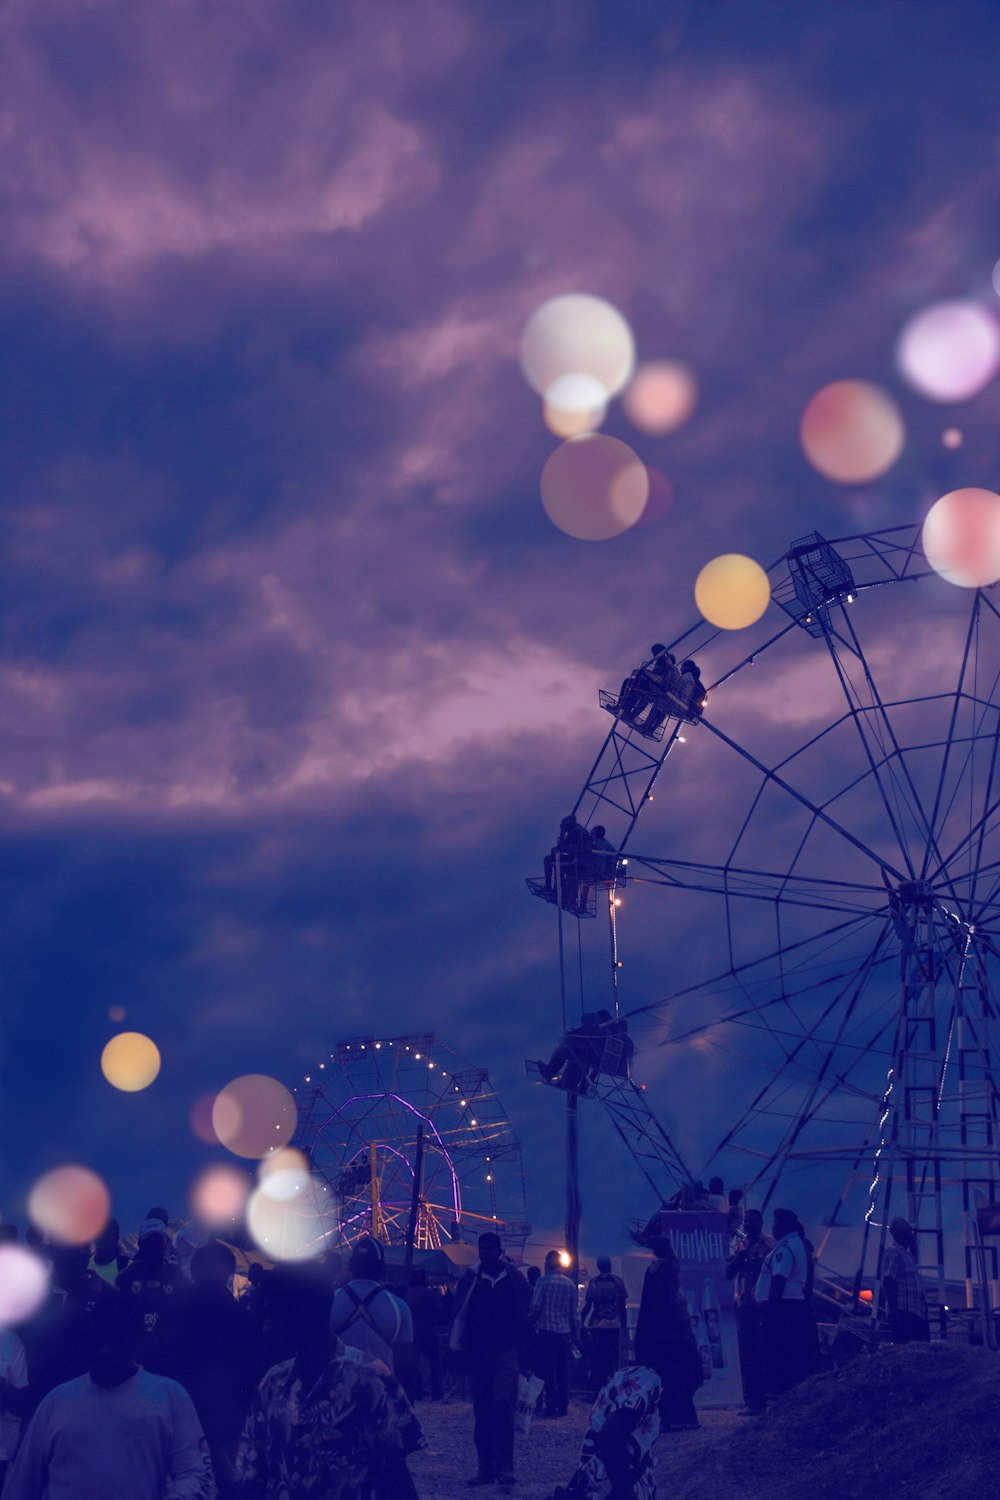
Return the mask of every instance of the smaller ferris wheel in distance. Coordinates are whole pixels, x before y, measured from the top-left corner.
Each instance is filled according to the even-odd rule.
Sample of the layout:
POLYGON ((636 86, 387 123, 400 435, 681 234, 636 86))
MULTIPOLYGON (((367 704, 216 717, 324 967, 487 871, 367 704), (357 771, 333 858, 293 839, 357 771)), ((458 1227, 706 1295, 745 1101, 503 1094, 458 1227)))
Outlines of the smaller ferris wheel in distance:
POLYGON ((498 1232, 507 1252, 521 1253, 527 1237, 524 1168, 520 1145, 485 1069, 470 1064, 439 1043, 432 1032, 398 1037, 360 1036, 338 1041, 329 1057, 316 1064, 296 1090, 299 1114, 296 1144, 309 1156, 313 1170, 336 1194, 343 1245, 369 1234, 388 1245, 404 1245, 412 1219, 414 1249, 428 1251, 456 1241, 474 1242, 486 1228, 498 1232))

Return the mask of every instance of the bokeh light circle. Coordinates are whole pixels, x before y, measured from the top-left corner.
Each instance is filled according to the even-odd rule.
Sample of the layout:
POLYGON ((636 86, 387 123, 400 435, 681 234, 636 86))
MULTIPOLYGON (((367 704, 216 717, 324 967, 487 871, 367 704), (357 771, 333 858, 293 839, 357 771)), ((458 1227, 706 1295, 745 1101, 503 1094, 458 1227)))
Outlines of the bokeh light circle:
POLYGON ((992 275, 992 282, 993 288, 999 298, 1000 296, 1000 259, 998 259, 993 268, 992 275))
POLYGON ((119 1004, 113 1004, 108 1009, 108 1017, 114 1024, 119 1024, 125 1020, 127 1012, 125 1007, 119 1004))
POLYGON ((521 342, 521 368, 530 386, 545 399, 555 383, 565 376, 589 376, 598 383, 606 399, 622 390, 631 376, 635 358, 634 340, 628 324, 620 312, 605 300, 588 294, 567 294, 550 299, 535 311, 526 323, 521 342))
POLYGON ((688 421, 695 409, 698 398, 698 382, 688 367, 678 361, 659 360, 641 363, 622 398, 623 409, 634 426, 647 435, 660 436, 675 431, 688 421))
POLYGON ((596 430, 602 425, 607 413, 607 397, 603 387, 593 376, 579 373, 569 373, 558 378, 546 392, 543 407, 543 419, 550 431, 564 439, 596 430))
POLYGON ((566 439, 596 431, 603 423, 607 414, 606 404, 589 412, 557 409, 544 402, 542 411, 544 424, 555 436, 566 439))
POLYGON ((110 1216, 110 1194, 103 1180, 90 1169, 77 1165, 64 1165, 48 1171, 36 1181, 30 1192, 27 1205, 29 1218, 56 1245, 84 1245, 95 1239, 106 1225, 110 1216))
POLYGON ((37 1254, 19 1244, 2 1244, 0 1248, 0 1329, 16 1326, 29 1319, 41 1308, 48 1294, 49 1272, 45 1263, 37 1254))
POLYGON ((934 304, 918 313, 906 323, 899 338, 897 357, 901 373, 916 390, 929 399, 944 403, 964 401, 976 395, 1000 371, 1000 324, 990 311, 976 302, 965 300, 953 300, 934 304))
POLYGON ((189 1113, 189 1124, 193 1134, 199 1140, 208 1145, 216 1145, 220 1144, 212 1122, 212 1112, 217 1095, 210 1093, 201 1096, 195 1101, 189 1113))
POLYGON ((219 1141, 234 1154, 248 1158, 260 1158, 289 1141, 296 1126, 296 1108, 294 1098, 286 1087, 277 1080, 266 1075, 242 1075, 225 1086, 216 1097, 212 1109, 212 1124, 219 1141))
POLYGON ((246 1216, 247 1227, 252 1238, 263 1253, 275 1260, 299 1260, 315 1257, 323 1252, 337 1226, 337 1219, 333 1196, 317 1178, 307 1177, 300 1191, 289 1200, 276 1199, 259 1186, 249 1198, 246 1216))
POLYGON ((922 530, 922 545, 927 560, 937 573, 948 582, 967 588, 985 587, 1000 581, 1000 494, 982 488, 968 487, 949 492, 936 501, 925 518, 922 530))
POLYGON ((310 1177, 309 1162, 303 1153, 293 1148, 284 1148, 261 1160, 258 1170, 258 1175, 261 1191, 277 1201, 288 1202, 302 1194, 309 1185, 310 1177))
POLYGON ((628 530, 640 517, 647 501, 649 484, 646 468, 632 449, 620 440, 601 434, 579 436, 560 445, 545 463, 541 478, 541 497, 546 512, 555 525, 567 534, 581 540, 606 540, 628 530))
POLYGON ((742 629, 756 622, 766 611, 770 598, 770 585, 766 571, 755 561, 743 554, 722 554, 706 564, 699 573, 695 585, 695 599, 698 609, 709 622, 723 629, 732 630, 742 629))
POLYGON ((956 450, 962 446, 964 442, 964 435, 960 428, 953 427, 949 427, 942 432, 941 442, 944 447, 949 450, 956 450))
POLYGON ((155 1043, 141 1032, 120 1032, 105 1045, 101 1057, 101 1069, 107 1081, 118 1090, 126 1092, 138 1092, 149 1086, 159 1074, 161 1063, 160 1053, 155 1043))
POLYGON ((902 415, 895 401, 884 389, 868 381, 848 379, 831 382, 815 394, 806 407, 800 426, 800 440, 807 459, 824 476, 841 483, 864 483, 879 477, 895 463, 903 447, 905 431, 902 415))
POLYGON ((205 1226, 214 1230, 229 1228, 242 1220, 251 1184, 246 1172, 226 1163, 214 1163, 203 1170, 195 1180, 190 1193, 191 1208, 196 1219, 205 1226))
POLYGON ((647 466, 647 475, 649 488, 647 502, 636 524, 640 526, 651 526, 664 519, 672 507, 674 500, 674 487, 665 473, 659 469, 647 466))

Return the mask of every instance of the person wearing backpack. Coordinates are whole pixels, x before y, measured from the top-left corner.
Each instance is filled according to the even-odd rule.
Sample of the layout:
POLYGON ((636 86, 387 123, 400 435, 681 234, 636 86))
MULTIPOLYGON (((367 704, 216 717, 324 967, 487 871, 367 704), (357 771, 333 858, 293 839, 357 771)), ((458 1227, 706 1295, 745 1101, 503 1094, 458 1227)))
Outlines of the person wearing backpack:
POLYGON ((590 1354, 589 1387, 596 1392, 600 1391, 613 1373, 619 1368, 621 1361, 622 1332, 626 1321, 626 1288, 621 1278, 612 1274, 610 1257, 602 1256, 597 1259, 598 1275, 590 1279, 587 1285, 581 1319, 581 1323, 589 1336, 590 1354))
POLYGON ((381 1244, 366 1235, 356 1243, 351 1252, 349 1263, 351 1279, 335 1292, 331 1314, 331 1330, 346 1344, 382 1361, 394 1372, 396 1349, 414 1341, 411 1313, 406 1303, 383 1285, 384 1262, 381 1244))

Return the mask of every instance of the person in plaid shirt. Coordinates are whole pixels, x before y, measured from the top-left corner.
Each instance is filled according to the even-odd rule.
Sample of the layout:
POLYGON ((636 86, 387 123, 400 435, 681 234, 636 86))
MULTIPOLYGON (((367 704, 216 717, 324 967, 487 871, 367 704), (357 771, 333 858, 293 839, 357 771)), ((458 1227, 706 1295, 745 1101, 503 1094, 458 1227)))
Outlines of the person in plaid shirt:
POLYGON ((889 1226, 893 1243, 883 1253, 880 1276, 889 1312, 893 1342, 899 1344, 914 1341, 929 1341, 930 1335, 926 1296, 914 1258, 915 1234, 908 1220, 896 1217, 889 1226))
POLYGON ((550 1251, 545 1259, 545 1271, 536 1284, 529 1309, 529 1321, 536 1334, 543 1366, 540 1372, 546 1380, 544 1416, 556 1418, 566 1416, 568 1408, 568 1386, 570 1351, 578 1336, 578 1294, 573 1281, 560 1270, 558 1252, 550 1251))

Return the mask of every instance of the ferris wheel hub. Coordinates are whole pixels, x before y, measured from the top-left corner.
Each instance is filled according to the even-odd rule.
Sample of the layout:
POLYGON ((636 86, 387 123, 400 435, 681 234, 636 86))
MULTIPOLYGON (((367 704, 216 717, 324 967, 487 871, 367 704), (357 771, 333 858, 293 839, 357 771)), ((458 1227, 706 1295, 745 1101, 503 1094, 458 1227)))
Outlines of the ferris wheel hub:
POLYGON ((934 907, 938 898, 934 887, 930 882, 923 880, 908 880, 899 882, 895 892, 897 900, 904 909, 930 912, 934 907))

